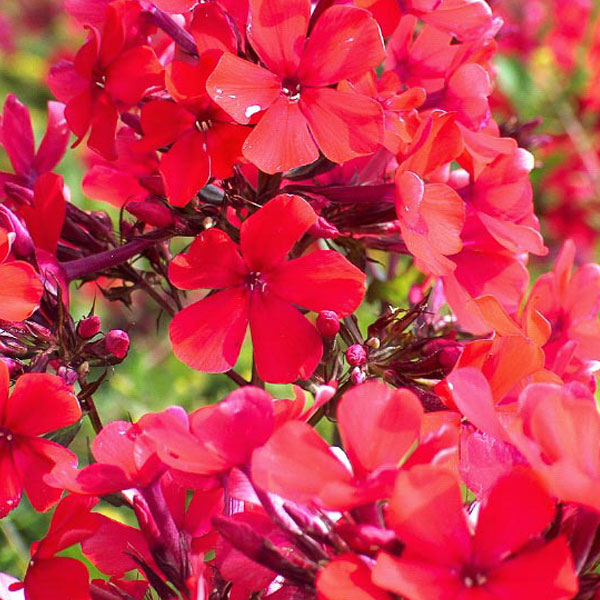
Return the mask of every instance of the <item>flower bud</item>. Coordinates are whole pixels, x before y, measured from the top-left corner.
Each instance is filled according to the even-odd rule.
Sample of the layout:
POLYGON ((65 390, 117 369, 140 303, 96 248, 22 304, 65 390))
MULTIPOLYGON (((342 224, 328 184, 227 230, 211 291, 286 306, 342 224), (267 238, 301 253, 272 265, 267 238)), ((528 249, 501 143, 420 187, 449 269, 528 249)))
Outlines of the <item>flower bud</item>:
POLYGON ((171 212, 168 207, 156 200, 149 199, 145 201, 133 201, 128 203, 126 207, 127 211, 138 219, 155 227, 166 227, 173 224, 173 218, 171 212))
POLYGON ((63 365, 57 369, 57 374, 66 384, 70 386, 74 385, 78 378, 77 372, 73 369, 66 367, 63 365))
POLYGON ((317 318, 316 323, 317 328, 321 336, 325 338, 332 338, 336 336, 340 329, 340 323, 339 318, 336 312, 328 310, 325 310, 320 312, 317 318))
POLYGON ((100 318, 96 315, 91 315, 80 320, 77 326, 77 332, 80 337, 84 339, 89 339, 96 335, 100 330, 101 326, 101 322, 100 318))
POLYGON ((14 378, 19 376, 23 373, 23 369, 22 365, 13 359, 8 357, 0 357, 0 361, 4 363, 8 369, 10 378, 14 378))
POLYGON ((355 385, 359 385, 365 382, 366 378, 366 373, 358 367, 356 367, 352 370, 351 375, 351 380, 354 386, 355 385))
POLYGON ((347 361, 350 366, 359 366, 364 365, 367 361, 367 354, 365 348, 360 344, 354 344, 346 349, 346 357, 347 361))
POLYGON ((308 234, 318 238, 336 238, 339 234, 339 230, 332 224, 323 217, 319 216, 316 221, 311 227, 308 231, 308 234))
POLYGON ((127 354, 130 344, 130 340, 128 334, 122 330, 115 329, 108 332, 105 339, 105 348, 109 353, 118 358, 124 358, 127 354))

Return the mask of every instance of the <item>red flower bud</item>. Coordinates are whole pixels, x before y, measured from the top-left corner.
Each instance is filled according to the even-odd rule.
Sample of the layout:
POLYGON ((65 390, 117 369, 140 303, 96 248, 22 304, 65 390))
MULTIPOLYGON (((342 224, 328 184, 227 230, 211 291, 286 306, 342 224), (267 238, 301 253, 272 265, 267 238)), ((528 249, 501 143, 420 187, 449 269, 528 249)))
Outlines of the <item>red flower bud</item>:
POLYGON ((80 337, 84 339, 88 339, 93 337, 100 331, 101 325, 101 318, 95 315, 91 315, 80 320, 77 326, 77 332, 80 337))
POLYGON ((320 312, 317 318, 316 323, 317 328, 321 336, 325 338, 333 338, 338 334, 340 327, 340 323, 339 318, 336 312, 328 310, 325 310, 320 312))
POLYGON ((358 344, 354 344, 346 350, 346 357, 347 361, 350 366, 359 366, 364 365, 367 361, 367 354, 365 349, 362 345, 358 344))
POLYGON ((130 344, 130 340, 128 334, 122 330, 115 329, 108 332, 105 339, 105 346, 107 351, 114 356, 118 358, 124 358, 127 354, 130 344))
POLYGON ((126 207, 127 211, 138 219, 155 227, 166 227, 173 224, 173 217, 170 210, 163 204, 157 201, 150 200, 140 202, 138 201, 129 202, 126 207))
POLYGON ((351 376, 351 380, 354 386, 355 385, 359 385, 365 382, 366 378, 366 374, 359 367, 355 367, 352 371, 351 376))

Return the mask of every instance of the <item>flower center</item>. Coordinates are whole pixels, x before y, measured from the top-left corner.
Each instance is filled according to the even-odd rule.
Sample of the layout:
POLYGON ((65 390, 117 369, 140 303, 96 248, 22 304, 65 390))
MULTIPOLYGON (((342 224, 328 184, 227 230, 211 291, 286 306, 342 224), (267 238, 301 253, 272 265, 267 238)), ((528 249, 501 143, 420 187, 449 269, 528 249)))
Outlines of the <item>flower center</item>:
POLYGON ((247 275, 246 282, 247 287, 252 291, 259 291, 263 292, 265 290, 266 282, 261 273, 259 272, 252 272, 247 275))
POLYGON ((206 120, 196 120, 195 124, 194 124, 197 130, 202 132, 206 132, 213 125, 212 120, 208 119, 206 120))
POLYGON ((285 78, 282 83, 282 92, 289 100, 296 101, 300 100, 301 85, 299 80, 295 78, 285 78))
POLYGON ((471 589, 469 588, 484 586, 487 582, 487 575, 475 569, 466 569, 462 575, 462 580, 465 587, 471 589))
POLYGON ((0 445, 5 444, 3 443, 9 444, 14 441, 14 436, 12 432, 8 428, 0 426, 0 445))

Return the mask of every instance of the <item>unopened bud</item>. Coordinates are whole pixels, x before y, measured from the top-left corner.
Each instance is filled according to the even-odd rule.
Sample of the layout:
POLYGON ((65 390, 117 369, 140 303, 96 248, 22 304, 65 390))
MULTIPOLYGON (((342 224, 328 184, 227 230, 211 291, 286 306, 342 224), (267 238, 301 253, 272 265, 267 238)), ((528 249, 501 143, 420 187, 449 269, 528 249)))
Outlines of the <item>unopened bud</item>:
POLYGON ((20 376, 23 372, 23 368, 21 364, 11 358, 5 357, 0 357, 0 361, 4 363, 8 369, 10 378, 14 378, 20 376))
POLYGON ((57 374, 66 384, 70 386, 74 385, 78 378, 77 372, 73 369, 63 366, 58 367, 57 374))
POLYGON ((80 320, 77 326, 77 332, 80 337, 84 339, 89 339, 96 335, 100 331, 101 325, 101 319, 96 315, 91 315, 80 320))
POLYGON ((332 224, 323 217, 319 216, 316 221, 311 227, 308 231, 308 234, 318 238, 333 238, 339 236, 339 230, 332 224))
POLYGON ((347 348, 346 353, 346 357, 347 361, 350 366, 359 366, 364 365, 367 361, 367 354, 365 348, 360 344, 355 344, 347 348))
POLYGON ((354 386, 355 385, 359 385, 365 382, 366 378, 366 373, 358 367, 356 367, 352 370, 351 375, 351 380, 354 386))
POLYGON ((371 348, 374 349, 379 349, 381 345, 380 339, 376 337, 372 337, 367 340, 366 345, 371 348))
POLYGON ((320 312, 317 318, 316 323, 317 328, 321 336, 325 338, 332 338, 336 336, 340 329, 340 323, 339 318, 336 312, 328 310, 325 310, 320 312))
POLYGON ((124 358, 127 354, 130 344, 129 336, 125 331, 116 329, 108 332, 105 338, 105 348, 109 353, 118 358, 124 358))

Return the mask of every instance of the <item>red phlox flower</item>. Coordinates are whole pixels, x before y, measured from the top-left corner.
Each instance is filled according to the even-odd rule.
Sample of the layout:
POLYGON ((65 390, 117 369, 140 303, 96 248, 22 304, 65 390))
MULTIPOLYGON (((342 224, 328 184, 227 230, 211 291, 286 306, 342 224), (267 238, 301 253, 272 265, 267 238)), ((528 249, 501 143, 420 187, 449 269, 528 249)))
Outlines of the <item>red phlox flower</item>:
POLYGON ((322 13, 306 41, 311 5, 310 0, 251 0, 248 35, 251 45, 267 69, 225 52, 206 84, 212 98, 239 123, 248 124, 256 113, 258 122, 243 145, 244 156, 266 173, 276 173, 313 162, 319 157, 319 148, 328 159, 340 163, 375 151, 383 139, 383 116, 381 107, 376 101, 360 94, 339 91, 328 87, 345 79, 353 78, 378 65, 385 55, 380 29, 367 11, 345 6, 333 6, 322 13))
POLYGON ((255 387, 245 387, 231 393, 217 405, 203 407, 190 414, 187 422, 174 412, 165 411, 161 413, 144 416, 140 421, 140 425, 144 432, 152 441, 160 458, 172 468, 187 473, 210 475, 226 472, 237 466, 242 467, 249 464, 251 455, 254 449, 264 444, 272 433, 274 425, 274 414, 272 397, 266 392, 255 387))
POLYGON ((506 600, 525 600, 536 597, 551 600, 568 600, 577 592, 578 582, 566 540, 560 536, 547 543, 540 535, 553 519, 557 508, 537 478, 527 470, 516 470, 498 481, 480 510, 475 533, 471 534, 464 512, 458 480, 446 471, 427 465, 400 472, 387 513, 387 521, 406 546, 400 558, 381 552, 373 571, 373 580, 377 585, 401 595, 409 600, 473 600, 490 597, 506 600))
POLYGON ((555 384, 539 383, 527 387, 520 396, 520 421, 516 421, 511 429, 512 441, 546 483, 550 491, 562 501, 576 503, 600 512, 600 418, 593 395, 586 388, 576 383, 560 386, 555 384))
POLYGON ((463 200, 452 188, 443 183, 425 183, 415 172, 399 170, 395 176, 396 192, 396 209, 403 239, 408 249, 415 257, 415 264, 426 273, 438 276, 447 274, 455 269, 455 264, 445 256, 458 253, 462 248, 462 241, 460 235, 465 219, 465 208, 463 200))
POLYGON ((242 157, 241 147, 251 129, 231 122, 231 117, 210 99, 206 91, 205 83, 216 62, 214 57, 205 54, 195 67, 179 60, 174 61, 167 70, 167 87, 176 101, 158 100, 145 104, 142 110, 141 123, 144 135, 140 144, 144 149, 155 149, 171 145, 168 152, 161 154, 159 170, 163 179, 167 197, 173 206, 185 206, 208 181, 210 177, 224 178, 232 176, 234 166, 242 157))
POLYGON ((164 195, 164 190, 158 171, 159 162, 155 152, 144 150, 139 147, 139 142, 130 128, 124 126, 117 134, 116 140, 117 160, 109 161, 98 155, 89 153, 87 161, 90 167, 83 179, 82 184, 83 192, 90 198, 103 201, 120 208, 125 204, 133 202, 143 202, 152 194, 164 195))
POLYGON ((432 25, 462 41, 492 38, 502 25, 502 21, 493 15, 490 6, 483 0, 355 0, 358 6, 370 9, 381 25, 386 36, 391 34, 402 16, 407 14, 416 15, 428 24, 432 25))
POLYGON ((16 234, 11 231, 7 232, 4 228, 0 228, 0 279, 2 283, 0 290, 0 318, 12 321, 20 321, 26 319, 38 308, 43 292, 43 286, 38 275, 35 270, 30 264, 23 261, 7 261, 16 234))
POLYGON ((88 39, 78 52, 73 62, 61 61, 51 69, 48 79, 49 86, 55 96, 66 104, 65 115, 70 128, 78 137, 78 143, 90 129, 88 146, 108 160, 117 159, 117 152, 115 142, 117 123, 120 113, 139 102, 149 88, 163 85, 164 70, 150 46, 138 43, 138 38, 128 39, 129 29, 138 16, 140 9, 139 5, 125 0, 110 3, 106 10, 106 18, 101 32, 94 26, 88 24, 89 32, 88 39))
POLYGON ((18 505, 24 488, 33 507, 39 511, 46 511, 59 500, 62 490, 50 486, 44 482, 44 475, 50 472, 55 465, 62 462, 74 463, 76 459, 72 452, 61 445, 38 436, 69 426, 78 421, 82 414, 77 400, 70 388, 66 386, 61 378, 48 374, 25 374, 17 380, 13 392, 9 398, 9 373, 4 363, 0 361, 0 468, 3 484, 0 491, 0 516, 4 516, 18 505))
POLYGON ((14 174, 0 172, 0 195, 4 195, 4 184, 8 182, 32 189, 38 177, 54 168, 64 155, 70 135, 64 115, 64 104, 52 101, 48 102, 48 118, 46 131, 36 153, 30 114, 27 107, 19 101, 15 95, 11 94, 7 96, 0 122, 0 144, 5 148, 14 170, 14 174))
POLYGON ((426 94, 422 87, 414 87, 403 90, 398 77, 393 71, 387 71, 378 79, 374 71, 369 71, 360 77, 352 81, 341 82, 338 87, 341 91, 353 90, 376 99, 382 106, 384 113, 384 124, 385 128, 383 145, 391 154, 396 154, 407 149, 420 123, 417 116, 417 109, 425 102, 426 94))
POLYGON ((45 479, 48 484, 79 494, 94 495, 103 495, 133 488, 146 487, 164 472, 164 467, 146 438, 142 435, 142 430, 139 425, 117 420, 106 425, 92 441, 91 450, 96 462, 78 471, 72 463, 59 463, 45 479))
POLYGON ((67 598, 74 600, 90 600, 89 589, 89 575, 86 566, 80 561, 73 558, 55 556, 60 552, 73 545, 81 542, 93 534, 99 525, 98 516, 90 511, 99 500, 95 498, 69 495, 63 499, 55 509, 48 532, 43 539, 33 544, 31 549, 32 555, 24 580, 25 596, 28 600, 63 600, 67 598))
POLYGON ((280 195, 245 220, 241 227, 239 247, 222 231, 213 228, 198 236, 187 253, 174 258, 169 269, 169 279, 179 289, 216 288, 222 290, 189 306, 176 315, 170 326, 170 337, 175 355, 186 364, 199 370, 214 372, 226 371, 235 364, 249 322, 256 366, 260 377, 269 382, 286 383, 311 375, 321 358, 322 342, 317 330, 293 305, 303 307, 313 311, 332 310, 342 316, 350 315, 358 307, 364 294, 365 275, 340 254, 333 251, 316 251, 289 261, 284 260, 295 243, 318 219, 311 207, 298 196, 280 195))
POLYGON ((600 322, 597 317, 600 306, 600 266, 590 263, 584 264, 572 273, 576 250, 573 241, 568 240, 564 245, 556 261, 552 272, 539 276, 532 289, 527 306, 537 311, 550 322, 552 332, 543 347, 546 357, 546 367, 554 372, 566 381, 578 380, 595 388, 595 373, 600 355, 600 322))
POLYGON ((316 503, 327 508, 343 510, 369 503, 388 496, 400 461, 418 438, 423 410, 417 398, 407 390, 395 391, 380 383, 364 383, 344 395, 338 407, 338 423, 345 452, 352 467, 352 471, 332 453, 325 441, 305 422, 291 421, 281 426, 270 438, 266 444, 254 452, 252 460, 252 478, 259 487, 299 503, 316 503), (372 441, 368 444, 364 443, 365 438, 372 441))

